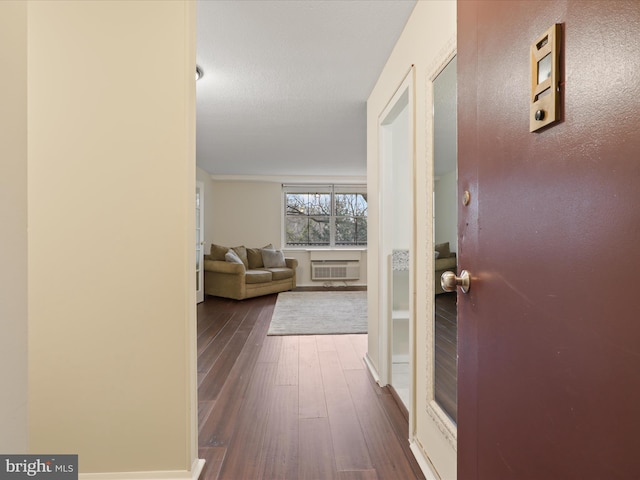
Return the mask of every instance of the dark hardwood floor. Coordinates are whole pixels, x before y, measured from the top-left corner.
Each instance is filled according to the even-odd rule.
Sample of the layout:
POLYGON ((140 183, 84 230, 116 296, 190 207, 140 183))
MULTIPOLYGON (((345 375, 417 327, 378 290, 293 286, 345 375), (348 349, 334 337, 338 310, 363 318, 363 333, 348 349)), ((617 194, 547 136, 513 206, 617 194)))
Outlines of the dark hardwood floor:
POLYGON ((435 400, 456 423, 457 420, 457 301, 457 296, 455 292, 436 295, 435 304, 435 400))
POLYGON ((407 422, 388 389, 377 386, 366 369, 363 360, 367 346, 367 335, 299 336, 266 336, 277 296, 271 295, 240 301, 209 297, 198 308, 199 456, 207 461, 201 479, 334 479, 339 480, 356 479, 403 480, 425 478, 409 449, 407 422))

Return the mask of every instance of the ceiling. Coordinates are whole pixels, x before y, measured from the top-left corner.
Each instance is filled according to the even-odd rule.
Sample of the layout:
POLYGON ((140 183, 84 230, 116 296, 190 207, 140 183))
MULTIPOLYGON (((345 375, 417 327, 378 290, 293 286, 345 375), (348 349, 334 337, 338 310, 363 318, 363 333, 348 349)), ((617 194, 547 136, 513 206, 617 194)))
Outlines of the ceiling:
POLYGON ((197 165, 211 174, 235 176, 366 176, 366 102, 415 4, 415 0, 199 0, 197 4, 197 62, 205 73, 197 83, 197 165))

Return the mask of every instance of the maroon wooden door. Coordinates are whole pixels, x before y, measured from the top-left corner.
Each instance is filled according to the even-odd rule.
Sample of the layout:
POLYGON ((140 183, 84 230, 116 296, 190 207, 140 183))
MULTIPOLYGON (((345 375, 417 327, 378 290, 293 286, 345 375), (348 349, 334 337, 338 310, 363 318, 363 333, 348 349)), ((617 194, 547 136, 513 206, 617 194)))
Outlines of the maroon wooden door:
POLYGON ((458 478, 492 480, 640 479, 640 291, 637 279, 640 266, 640 1, 462 1, 458 3, 458 102, 459 194, 471 192, 471 204, 459 207, 459 269, 468 269, 473 277, 469 294, 458 293, 459 313, 458 478), (537 133, 529 133, 529 45, 554 23, 562 23, 562 119, 556 126, 537 133))

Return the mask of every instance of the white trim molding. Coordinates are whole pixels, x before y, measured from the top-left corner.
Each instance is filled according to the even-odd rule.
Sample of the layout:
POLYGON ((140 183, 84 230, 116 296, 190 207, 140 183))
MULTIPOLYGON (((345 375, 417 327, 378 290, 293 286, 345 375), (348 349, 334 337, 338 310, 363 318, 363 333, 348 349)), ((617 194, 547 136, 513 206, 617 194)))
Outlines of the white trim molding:
POLYGON ((440 476, 437 474, 435 469, 426 455, 423 448, 415 438, 410 441, 410 448, 423 473, 425 476, 426 480, 441 480, 440 476))
POLYGON ((190 471, 151 471, 129 472, 116 472, 94 473, 80 473, 78 477, 81 480, 197 480, 202 472, 206 460, 197 458, 194 461, 190 471))
POLYGON ((304 176, 284 175, 280 176, 268 175, 223 175, 211 174, 212 181, 245 182, 289 183, 298 185, 303 184, 332 184, 367 185, 367 177, 366 176, 304 176))
POLYGON ((384 385, 380 385, 380 377, 376 368, 373 362, 370 358, 368 352, 364 355, 364 360, 367 367, 374 380, 375 380, 377 384, 383 387, 384 385))

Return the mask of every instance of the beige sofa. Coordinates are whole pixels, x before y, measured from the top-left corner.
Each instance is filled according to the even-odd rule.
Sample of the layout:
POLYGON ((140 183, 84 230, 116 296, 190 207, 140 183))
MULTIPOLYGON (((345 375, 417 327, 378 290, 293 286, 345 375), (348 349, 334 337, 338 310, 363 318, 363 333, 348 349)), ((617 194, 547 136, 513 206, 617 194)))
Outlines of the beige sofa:
POLYGON ((457 274, 457 258, 455 252, 450 252, 450 246, 448 242, 435 245, 435 252, 437 252, 435 263, 435 295, 445 293, 441 286, 441 275, 446 271, 451 271, 457 274))
POLYGON ((205 255, 204 264, 204 288, 205 294, 239 300, 269 294, 281 292, 294 289, 296 285, 296 270, 298 263, 297 259, 291 258, 285 258, 281 251, 273 249, 271 245, 261 248, 247 248, 243 246, 230 248, 213 244, 209 255, 205 255))

